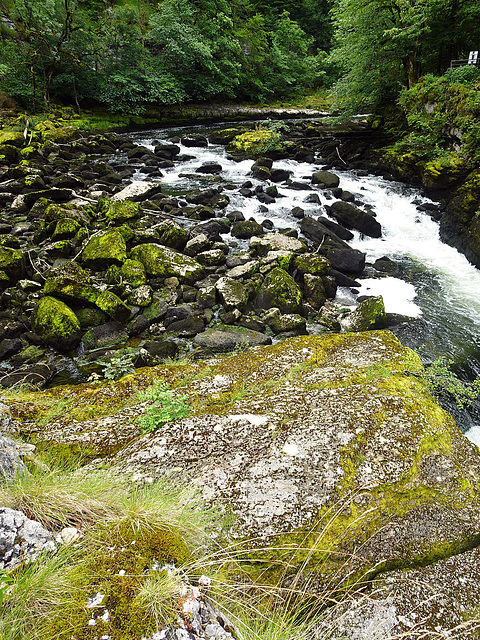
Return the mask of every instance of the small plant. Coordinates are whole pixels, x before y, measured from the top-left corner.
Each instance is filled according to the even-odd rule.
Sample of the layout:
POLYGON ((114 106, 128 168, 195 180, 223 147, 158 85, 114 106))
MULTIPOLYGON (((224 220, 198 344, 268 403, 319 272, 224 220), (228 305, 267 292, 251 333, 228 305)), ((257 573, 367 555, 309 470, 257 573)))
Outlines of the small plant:
POLYGON ((190 408, 187 403, 188 397, 185 395, 175 395, 164 382, 157 382, 138 395, 139 402, 153 402, 147 409, 144 415, 139 417, 139 423, 143 433, 153 432, 168 422, 186 417, 190 413, 190 408))
POLYGON ((452 371, 451 366, 454 361, 442 356, 437 359, 425 369, 424 377, 432 394, 438 397, 444 395, 450 396, 455 402, 458 408, 462 409, 468 406, 480 396, 480 380, 478 378, 471 383, 464 382, 452 371))
POLYGON ((105 379, 116 381, 127 375, 135 372, 134 360, 135 358, 134 354, 128 353, 125 353, 114 356, 108 363, 100 363, 102 367, 102 372, 105 379))

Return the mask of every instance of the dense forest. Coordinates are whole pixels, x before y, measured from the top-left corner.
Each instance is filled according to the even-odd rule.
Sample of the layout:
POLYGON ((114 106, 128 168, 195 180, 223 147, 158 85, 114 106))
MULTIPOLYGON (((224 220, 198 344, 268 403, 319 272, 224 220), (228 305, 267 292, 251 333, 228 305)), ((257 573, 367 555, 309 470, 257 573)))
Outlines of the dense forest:
MULTIPOLYGON (((221 100, 266 101, 272 98, 292 97, 318 88, 332 89, 334 107, 352 113, 394 103, 405 89, 414 87, 425 74, 443 75, 453 59, 465 58, 470 50, 480 48, 480 4, 475 0, 249 0, 63 0, 0 0, 0 88, 28 109, 40 110, 53 100, 78 106, 103 105, 113 112, 141 113, 148 105, 221 100)), ((455 81, 475 81, 471 69, 468 76, 453 77, 455 81)))

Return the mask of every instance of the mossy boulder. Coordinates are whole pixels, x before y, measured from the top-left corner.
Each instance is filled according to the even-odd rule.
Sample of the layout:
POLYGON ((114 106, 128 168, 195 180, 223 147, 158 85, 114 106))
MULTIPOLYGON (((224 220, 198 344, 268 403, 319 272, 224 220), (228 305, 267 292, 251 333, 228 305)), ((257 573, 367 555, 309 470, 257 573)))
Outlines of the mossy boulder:
POLYGON ((244 284, 232 278, 226 277, 222 277, 217 282, 215 287, 222 304, 227 311, 237 309, 242 312, 246 310, 249 296, 249 290, 244 284))
POLYGON ((325 289, 324 280, 319 276, 304 274, 304 289, 307 300, 312 306, 313 308, 318 310, 325 304, 327 297, 327 293, 325 289))
POLYGON ((131 223, 141 217, 142 213, 141 207, 138 203, 126 200, 124 201, 118 201, 104 200, 101 205, 100 212, 104 214, 108 222, 109 222, 113 225, 120 225, 124 223, 131 223))
POLYGON ((75 348, 79 344, 81 336, 80 325, 79 321, 72 309, 63 302, 51 296, 45 296, 40 299, 32 313, 32 329, 45 342, 49 345, 60 351, 69 351, 75 348))
POLYGON ((72 261, 63 264, 57 269, 50 271, 44 285, 44 291, 45 295, 52 295, 66 302, 81 305, 83 304, 94 305, 100 292, 96 288, 91 285, 89 274, 76 263, 72 261))
POLYGON ((376 328, 382 328, 386 326, 386 316, 384 302, 382 296, 376 296, 367 299, 360 302, 357 308, 351 313, 347 317, 342 323, 346 331, 365 331, 376 328))
POLYGON ((8 279, 8 284, 13 284, 23 277, 25 272, 25 256, 22 251, 8 247, 0 246, 0 272, 3 272, 8 279))
POLYGON ((96 303, 97 307, 111 318, 120 322, 125 322, 130 318, 131 310, 117 295, 110 291, 104 291, 98 295, 96 299, 96 303))
POLYGON ((296 256, 293 262, 293 269, 297 272, 299 276, 303 276, 306 274, 310 274, 316 276, 327 276, 330 272, 330 265, 326 257, 313 253, 307 253, 307 254, 296 256))
POLYGON ((119 270, 118 274, 122 281, 127 283, 133 287, 138 287, 146 283, 146 277, 145 268, 141 262, 137 260, 127 259, 119 270))
POLYGON ((82 253, 82 260, 86 267, 95 270, 104 270, 111 265, 120 265, 124 263, 127 257, 126 243, 121 233, 116 228, 98 233, 91 237, 84 249, 82 253))
POLYGON ((184 255, 171 248, 152 243, 148 243, 136 246, 131 252, 131 258, 137 260, 143 264, 148 275, 156 277, 177 277, 181 282, 190 283, 194 283, 199 280, 204 276, 204 271, 202 266, 192 258, 184 255))
POLYGON ((431 191, 436 192, 451 189, 465 176, 466 172, 465 160, 456 154, 450 154, 446 159, 427 162, 424 167, 422 180, 425 187, 431 191))
POLYGON ((268 309, 276 307, 283 313, 297 313, 301 310, 302 294, 300 289, 294 279, 285 271, 278 267, 274 267, 265 277, 254 302, 255 309, 268 309))
POLYGON ((20 150, 15 146, 8 143, 4 143, 0 145, 0 164, 15 165, 20 162, 20 150))
POLYGON ((179 224, 172 220, 167 220, 162 223, 156 228, 161 244, 179 251, 183 251, 189 238, 188 232, 179 224))
POLYGON ((79 222, 70 218, 66 218, 57 222, 54 230, 52 236, 52 240, 56 241, 69 239, 74 238, 81 228, 81 226, 79 222))

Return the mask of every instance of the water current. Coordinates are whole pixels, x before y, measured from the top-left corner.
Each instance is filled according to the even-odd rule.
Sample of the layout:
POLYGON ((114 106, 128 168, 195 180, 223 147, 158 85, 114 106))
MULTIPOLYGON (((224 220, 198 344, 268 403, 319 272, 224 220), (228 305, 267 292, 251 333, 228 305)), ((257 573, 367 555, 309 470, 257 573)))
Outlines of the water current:
MULTIPOLYGON (((383 295, 387 312, 409 315, 412 320, 393 329, 403 344, 417 350, 426 364, 443 355, 453 361, 455 373, 462 379, 470 380, 480 374, 480 271, 470 264, 463 255, 440 240, 438 223, 427 214, 418 210, 417 205, 428 201, 415 189, 373 176, 361 177, 350 171, 339 172, 341 189, 352 193, 358 206, 370 205, 382 227, 382 238, 374 239, 356 233, 351 245, 367 254, 367 265, 364 278, 357 279, 361 286, 353 291, 347 288, 340 288, 336 299, 341 305, 355 306, 357 295, 383 295), (385 276, 368 265, 385 255, 397 264, 394 276, 385 276)), ((252 217, 259 222, 269 218, 277 229, 298 227, 298 220, 291 215, 291 210, 299 205, 309 216, 325 215, 325 206, 333 201, 330 194, 314 187, 321 204, 304 201, 311 192, 310 177, 321 165, 285 160, 275 162, 274 167, 289 169, 293 181, 305 183, 305 189, 292 189, 283 184, 277 185, 279 196, 273 204, 261 205, 255 197, 244 197, 238 193, 238 188, 249 179, 254 186, 264 184, 248 175, 253 161, 234 162, 221 145, 210 145, 206 148, 182 148, 180 153, 194 156, 164 171, 161 180, 165 194, 180 195, 191 189, 221 184, 231 200, 226 211, 240 210, 247 219, 252 217), (222 166, 221 179, 194 173, 205 162, 219 162, 222 166)), ((480 446, 480 402, 466 411, 458 411, 454 405, 449 408, 468 437, 480 446)), ((153 149, 156 144, 170 141, 173 136, 186 134, 185 130, 165 129, 136 134, 136 142, 153 149)), ((248 241, 236 241, 240 250, 246 248, 248 241)), ((139 172, 133 179, 152 179, 139 172)))

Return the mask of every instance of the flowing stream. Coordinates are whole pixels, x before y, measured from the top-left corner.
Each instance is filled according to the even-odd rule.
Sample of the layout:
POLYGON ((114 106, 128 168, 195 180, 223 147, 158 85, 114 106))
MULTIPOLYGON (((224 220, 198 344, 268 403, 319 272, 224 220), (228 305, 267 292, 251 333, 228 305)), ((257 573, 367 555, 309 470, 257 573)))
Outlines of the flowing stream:
MULTIPOLYGON (((437 222, 416 207, 419 203, 429 202, 414 189, 373 176, 359 177, 353 172, 337 172, 340 177, 340 188, 352 193, 358 206, 370 205, 382 227, 382 238, 374 239, 356 233, 350 244, 367 254, 367 264, 385 255, 395 262, 397 268, 394 275, 383 275, 368 265, 357 294, 350 289, 340 288, 337 297, 340 304, 354 307, 357 295, 383 295, 387 312, 409 315, 414 320, 393 329, 403 344, 418 350, 423 360, 428 363, 442 355, 453 360, 455 373, 463 380, 471 380, 480 374, 480 271, 474 267, 455 249, 441 242, 437 222)), ((311 192, 310 177, 320 166, 288 160, 274 162, 274 167, 291 170, 292 180, 305 183, 305 189, 292 189, 282 184, 277 186, 280 195, 273 204, 263 205, 254 197, 244 197, 238 193, 238 187, 250 180, 254 186, 264 184, 248 175, 253 160, 237 162, 229 158, 223 146, 210 144, 208 148, 181 148, 181 153, 194 157, 162 171, 165 175, 160 179, 165 193, 179 196, 189 190, 221 184, 231 200, 225 212, 240 210, 247 219, 252 217, 259 222, 268 219, 274 223, 275 229, 298 228, 298 220, 291 215, 291 209, 299 206, 310 216, 325 215, 324 205, 333 202, 328 192, 313 188, 321 203, 304 202, 311 192), (219 162, 223 168, 220 178, 194 173, 205 162, 219 162)), ((480 446, 480 402, 468 410, 458 411, 454 405, 449 408, 468 437, 480 446)), ((153 149, 156 144, 170 141, 173 136, 193 131, 189 128, 158 130, 136 134, 136 142, 153 149)), ((248 246, 248 241, 236 241, 240 251, 248 246)), ((139 172, 134 179, 152 179, 139 172)), ((197 127, 195 132, 205 132, 197 127)))

